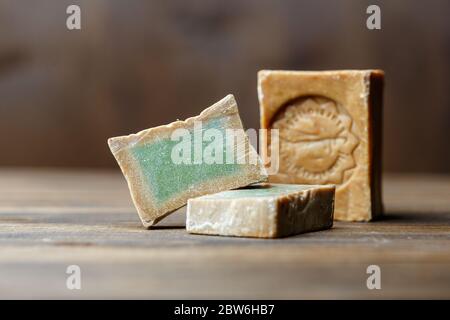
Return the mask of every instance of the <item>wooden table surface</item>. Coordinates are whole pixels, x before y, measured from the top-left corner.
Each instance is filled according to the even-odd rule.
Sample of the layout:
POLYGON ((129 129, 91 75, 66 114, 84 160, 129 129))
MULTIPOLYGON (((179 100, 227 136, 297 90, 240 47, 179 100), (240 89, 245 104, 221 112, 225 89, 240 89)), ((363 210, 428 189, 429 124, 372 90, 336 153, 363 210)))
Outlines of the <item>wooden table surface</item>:
POLYGON ((130 199, 125 181, 118 171, 85 171, 2 169, 0 173, 0 298, 191 298, 250 298, 273 299, 326 298, 450 298, 450 176, 410 175, 393 175, 384 177, 384 201, 387 213, 383 220, 372 223, 352 223, 336 222, 331 230, 274 240, 188 235, 184 228, 184 212, 175 213, 153 230, 145 230, 141 225, 130 199), (381 267, 381 290, 367 290, 367 267, 373 264, 381 267), (69 290, 66 286, 68 265, 78 265, 81 269, 81 290, 69 290))

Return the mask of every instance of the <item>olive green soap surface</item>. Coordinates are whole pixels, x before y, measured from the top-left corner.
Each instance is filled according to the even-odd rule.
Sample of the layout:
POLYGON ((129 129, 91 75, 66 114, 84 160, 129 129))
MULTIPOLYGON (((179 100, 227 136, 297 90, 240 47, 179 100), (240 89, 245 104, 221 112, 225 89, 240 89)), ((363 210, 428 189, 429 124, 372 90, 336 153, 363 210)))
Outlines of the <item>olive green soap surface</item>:
POLYGON ((167 125, 148 129, 132 135, 110 138, 108 142, 110 149, 117 161, 127 181, 134 204, 144 226, 150 227, 175 210, 185 205, 189 198, 245 186, 255 182, 265 181, 267 177, 258 155, 249 142, 248 138, 243 129, 236 102, 233 95, 229 95, 203 111, 200 115, 181 121, 177 121, 167 125), (214 158, 222 161, 206 161, 202 156, 214 140, 212 137, 204 138, 207 133, 211 132, 222 137, 222 142, 215 151, 220 157, 214 158), (242 131, 243 140, 226 140, 226 134, 230 129, 236 131, 242 131), (242 162, 237 161, 238 156, 237 149, 243 150, 246 161, 242 162), (186 133, 186 137, 174 136, 174 131, 179 129, 186 133), (235 161, 227 161, 227 155, 232 151, 235 161), (181 154, 181 160, 174 161, 174 154, 181 154), (256 159, 253 163, 250 159, 256 159))
POLYGON ((186 227, 188 232, 198 234, 249 237, 270 238, 283 237, 312 231, 316 231, 331 228, 333 223, 335 186, 331 185, 311 185, 275 184, 261 183, 238 189, 221 192, 188 200, 186 227))

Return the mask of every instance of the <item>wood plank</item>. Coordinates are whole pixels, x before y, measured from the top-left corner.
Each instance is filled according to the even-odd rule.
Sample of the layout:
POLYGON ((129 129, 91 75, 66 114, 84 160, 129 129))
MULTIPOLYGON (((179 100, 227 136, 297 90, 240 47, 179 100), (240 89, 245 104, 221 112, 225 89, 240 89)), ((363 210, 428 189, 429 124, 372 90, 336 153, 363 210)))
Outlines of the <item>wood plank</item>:
POLYGON ((450 176, 388 176, 385 180, 385 200, 387 215, 385 219, 372 223, 350 223, 336 222, 332 230, 312 233, 281 239, 269 240, 191 235, 185 232, 183 209, 171 216, 169 220, 151 230, 143 229, 129 197, 125 181, 117 171, 11 170, 0 170, 0 298, 290 298, 450 298, 450 204, 450 176), (65 288, 66 266, 76 264, 82 268, 82 290, 69 290, 65 288), (382 270, 382 290, 368 290, 366 286, 366 269, 369 264, 378 264, 382 270))

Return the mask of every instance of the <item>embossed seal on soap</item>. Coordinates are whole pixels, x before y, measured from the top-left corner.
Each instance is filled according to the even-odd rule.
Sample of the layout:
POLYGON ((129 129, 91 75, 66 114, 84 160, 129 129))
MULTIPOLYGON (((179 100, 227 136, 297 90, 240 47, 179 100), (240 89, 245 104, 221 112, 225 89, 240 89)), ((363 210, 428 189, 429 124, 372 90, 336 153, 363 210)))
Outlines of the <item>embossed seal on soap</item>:
POLYGON ((349 179, 356 164, 354 157, 354 151, 359 143, 357 136, 352 131, 352 119, 342 106, 329 98, 317 96, 299 98, 287 104, 275 118, 272 124, 272 128, 279 129, 280 137, 280 174, 294 175, 296 180, 305 183, 322 183, 343 184, 349 179))

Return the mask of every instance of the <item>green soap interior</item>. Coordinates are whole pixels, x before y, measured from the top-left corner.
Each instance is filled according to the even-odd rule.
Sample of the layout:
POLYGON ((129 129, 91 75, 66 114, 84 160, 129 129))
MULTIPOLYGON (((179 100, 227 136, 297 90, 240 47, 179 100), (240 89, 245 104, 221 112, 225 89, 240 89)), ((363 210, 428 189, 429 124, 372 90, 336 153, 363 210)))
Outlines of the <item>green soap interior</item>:
MULTIPOLYGON (((172 149, 180 141, 173 141, 169 138, 129 148, 134 158, 139 164, 142 173, 157 205, 160 205, 182 192, 184 192, 190 188, 195 190, 195 186, 212 179, 238 174, 243 168, 243 164, 174 164, 171 158, 172 149)), ((225 138, 226 118, 216 118, 209 121, 203 122, 203 130, 210 128, 214 128, 220 130, 225 138)), ((223 153, 223 159, 226 159, 226 145, 224 142, 223 153)), ((203 151, 210 142, 203 142, 202 145, 203 151)), ((193 127, 191 130, 191 138, 194 132, 193 127)), ((193 147, 190 154, 194 155, 193 147)))
POLYGON ((277 197, 289 194, 295 192, 311 189, 311 186, 307 185, 283 184, 256 184, 247 187, 233 190, 225 191, 213 194, 207 195, 202 197, 202 199, 221 199, 244 198, 249 198, 256 197, 254 198, 269 197, 277 197))

